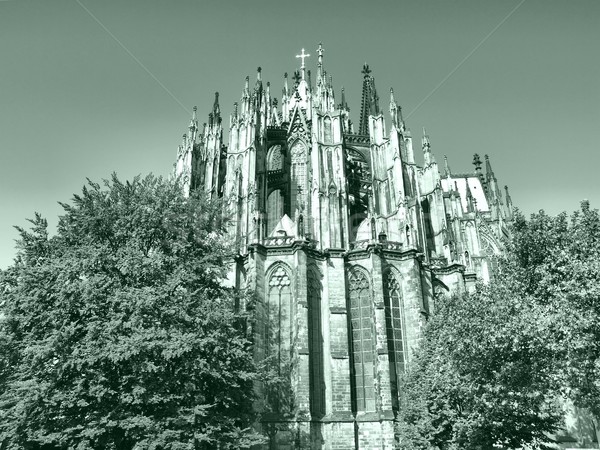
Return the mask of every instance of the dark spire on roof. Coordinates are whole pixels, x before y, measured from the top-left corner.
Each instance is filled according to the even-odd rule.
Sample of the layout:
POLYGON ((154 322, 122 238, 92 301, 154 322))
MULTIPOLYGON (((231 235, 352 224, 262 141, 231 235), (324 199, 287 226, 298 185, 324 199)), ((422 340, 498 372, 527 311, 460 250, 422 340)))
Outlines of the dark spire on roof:
POLYGON ((365 135, 369 133, 368 117, 371 115, 375 115, 379 114, 379 98, 376 91, 374 77, 370 75, 371 71, 367 63, 365 63, 362 70, 363 78, 363 85, 361 109, 359 128, 359 133, 365 135))
POLYGON ((490 163, 489 157, 487 154, 483 157, 485 158, 486 168, 486 178, 488 182, 492 180, 496 180, 495 176, 490 163))
POLYGON ((475 170, 478 175, 481 176, 482 176, 481 166, 482 164, 480 158, 481 157, 477 154, 474 154, 473 159, 473 165, 475 166, 475 170))
POLYGON ((451 174, 451 170, 449 166, 447 155, 444 155, 444 159, 445 173, 446 176, 450 176, 451 174))
POLYGON ((215 120, 217 124, 221 124, 221 118, 219 102, 219 93, 215 91, 215 99, 214 101, 212 113, 215 120))
POLYGON ((346 98, 345 95, 345 89, 342 85, 341 90, 341 102, 338 107, 340 108, 338 109, 343 109, 348 111, 350 110, 347 104, 346 98))

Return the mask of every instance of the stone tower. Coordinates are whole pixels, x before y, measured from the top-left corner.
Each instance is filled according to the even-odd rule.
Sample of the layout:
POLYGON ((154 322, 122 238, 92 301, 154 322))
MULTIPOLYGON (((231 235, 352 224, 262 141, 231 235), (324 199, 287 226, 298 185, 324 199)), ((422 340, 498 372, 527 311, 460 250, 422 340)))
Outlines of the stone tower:
POLYGON ((324 70, 322 45, 318 45, 315 84, 305 66, 304 48, 299 56, 302 65, 290 82, 286 73, 280 103, 271 92, 270 83, 263 83, 260 67, 252 87, 248 78, 230 117, 227 146, 224 142, 218 94, 204 129, 199 133, 195 110, 188 132, 179 148, 175 170, 183 179, 186 191, 200 188, 222 198, 238 250, 231 277, 237 287, 252 289, 256 294, 251 331, 257 358, 269 366, 281 382, 265 381, 256 387, 264 400, 256 406, 263 412, 261 425, 271 441, 270 448, 355 449, 394 449, 393 421, 398 405, 398 381, 418 343, 421 326, 434 309, 436 294, 473 289, 476 279, 489 280, 512 209, 510 197, 500 189, 487 155, 484 175, 480 156, 474 155, 474 172, 452 173, 445 157, 442 174, 433 154, 429 137, 423 129, 422 142, 423 166, 416 163, 413 139, 390 89, 388 121, 384 120, 370 67, 363 65, 363 90, 358 130, 353 126, 343 87, 340 102, 336 103, 331 79, 324 70))

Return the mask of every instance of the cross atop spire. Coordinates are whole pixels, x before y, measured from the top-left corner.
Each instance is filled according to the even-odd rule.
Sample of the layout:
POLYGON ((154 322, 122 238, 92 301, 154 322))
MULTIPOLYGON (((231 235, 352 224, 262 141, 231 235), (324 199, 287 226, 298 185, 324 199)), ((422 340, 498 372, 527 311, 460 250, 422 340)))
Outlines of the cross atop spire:
POLYGON ((301 58, 301 69, 302 79, 306 78, 305 77, 305 62, 304 60, 305 58, 310 56, 310 54, 306 54, 304 49, 303 47, 300 55, 296 55, 296 58, 301 58))

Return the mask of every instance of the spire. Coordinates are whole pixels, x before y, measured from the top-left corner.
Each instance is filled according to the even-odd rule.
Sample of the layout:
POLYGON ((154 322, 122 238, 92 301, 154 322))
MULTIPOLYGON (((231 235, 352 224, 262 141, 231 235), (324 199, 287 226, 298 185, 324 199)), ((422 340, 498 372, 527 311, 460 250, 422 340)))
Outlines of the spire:
POLYGON ((430 144, 429 137, 426 131, 425 127, 423 127, 422 143, 422 147, 425 152, 426 149, 429 150, 431 145, 430 144))
POLYGON ((250 109, 250 101, 249 80, 249 76, 246 76, 245 79, 244 89, 243 90, 241 100, 241 114, 243 118, 249 111, 250 109))
POLYGON ((296 89, 299 84, 301 79, 304 79, 301 76, 299 71, 295 71, 293 76, 296 89))
POLYGON ((317 82, 322 76, 323 56, 324 50, 321 43, 319 43, 319 45, 317 49, 318 60, 317 65, 318 70, 317 75, 317 82))
POLYGON ((449 177, 451 176, 451 172, 448 161, 447 155, 444 155, 445 176, 449 177))
POLYGON ((425 127, 423 127, 422 144, 422 148, 424 156, 424 161, 425 165, 427 165, 431 164, 433 160, 430 149, 431 147, 428 134, 427 133, 425 127))
POLYGON ((246 76, 245 80, 245 84, 243 92, 243 95, 248 96, 249 96, 249 76, 246 76))
POLYGON ((474 154, 473 159, 473 165, 475 166, 475 170, 478 176, 482 177, 481 163, 482 165, 480 158, 478 154, 474 154))
POLYGON ((359 133, 365 135, 369 133, 368 117, 371 115, 375 115, 379 114, 379 98, 378 98, 375 86, 374 77, 370 75, 371 71, 367 63, 365 63, 362 70, 363 78, 363 85, 360 120, 359 129, 359 133))
POLYGON ((390 97, 389 110, 393 126, 394 125, 397 129, 399 124, 398 121, 398 106, 395 100, 393 88, 390 88, 390 97))
POLYGON ((238 102, 234 102, 233 107, 233 111, 230 117, 230 127, 235 123, 237 122, 238 118, 238 102))
POLYGON ((466 180, 466 192, 467 208, 467 212, 473 212, 475 211, 474 204, 474 196, 473 198, 472 192, 469 185, 468 178, 466 180))
POLYGON ((496 181, 496 179, 490 163, 489 157, 487 154, 483 157, 485 158, 486 170, 486 178, 488 181, 492 180, 496 181))
POLYGON ((510 194, 509 195, 509 190, 507 185, 505 185, 505 187, 506 201, 507 207, 512 208, 512 200, 510 194))
POLYGON ((194 106, 193 109, 192 116, 189 127, 190 132, 190 136, 194 136, 194 132, 198 130, 197 111, 197 106, 194 106))
POLYGON ((288 74, 286 71, 284 74, 284 83, 283 94, 284 96, 288 96, 289 95, 288 78, 288 74))
POLYGON ((221 124, 221 118, 219 102, 219 93, 215 91, 215 100, 214 100, 212 113, 215 120, 217 124, 221 124))
POLYGON ((349 106, 348 108, 347 102, 345 96, 345 90, 343 86, 341 88, 341 102, 339 106, 340 109, 343 109, 349 111, 349 106))

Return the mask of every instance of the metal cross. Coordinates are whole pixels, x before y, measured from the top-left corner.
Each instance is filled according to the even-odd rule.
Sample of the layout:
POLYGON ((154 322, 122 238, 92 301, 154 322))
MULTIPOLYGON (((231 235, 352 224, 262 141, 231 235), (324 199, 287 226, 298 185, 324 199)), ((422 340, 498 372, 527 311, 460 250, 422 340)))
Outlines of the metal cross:
POLYGON ((296 58, 301 58, 301 69, 303 69, 305 68, 305 64, 304 60, 305 58, 310 56, 309 54, 305 54, 305 50, 303 47, 300 55, 296 55, 296 58))

